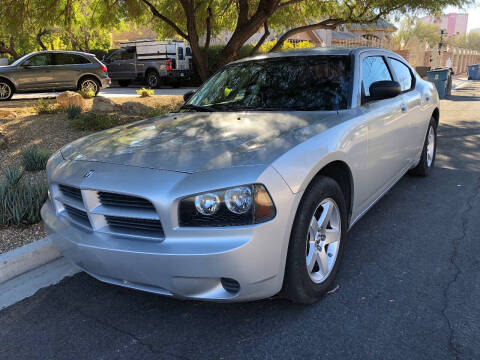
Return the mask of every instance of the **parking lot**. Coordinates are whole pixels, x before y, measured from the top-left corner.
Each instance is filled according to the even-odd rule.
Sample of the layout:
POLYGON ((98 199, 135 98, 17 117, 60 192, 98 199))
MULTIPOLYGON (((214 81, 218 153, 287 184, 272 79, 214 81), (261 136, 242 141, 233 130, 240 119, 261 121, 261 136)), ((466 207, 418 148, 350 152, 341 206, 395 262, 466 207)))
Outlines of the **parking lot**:
POLYGON ((309 306, 294 305, 285 300, 271 299, 249 303, 223 304, 177 300, 103 284, 83 273, 70 278, 0 312, 0 358, 157 359, 268 359, 286 358, 359 359, 480 359, 480 266, 478 261, 480 222, 480 101, 480 83, 469 82, 454 92, 448 101, 442 99, 436 168, 429 178, 405 177, 351 229, 343 263, 333 291, 316 304, 309 306))

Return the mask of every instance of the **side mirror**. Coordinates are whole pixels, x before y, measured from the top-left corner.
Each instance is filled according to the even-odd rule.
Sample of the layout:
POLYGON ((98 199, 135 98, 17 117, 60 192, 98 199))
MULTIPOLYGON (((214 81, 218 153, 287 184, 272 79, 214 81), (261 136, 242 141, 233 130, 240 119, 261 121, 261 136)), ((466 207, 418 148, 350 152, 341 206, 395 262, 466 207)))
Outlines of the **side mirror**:
POLYGON ((395 81, 379 81, 371 84, 369 89, 370 95, 369 99, 374 100, 380 100, 387 99, 395 97, 401 93, 401 87, 399 83, 395 81))
POLYGON ((27 62, 25 62, 21 64, 21 67, 26 68, 30 68, 31 66, 31 64, 27 62))
POLYGON ((183 95, 184 102, 186 102, 196 93, 194 92, 196 91, 192 90, 187 92, 183 95))

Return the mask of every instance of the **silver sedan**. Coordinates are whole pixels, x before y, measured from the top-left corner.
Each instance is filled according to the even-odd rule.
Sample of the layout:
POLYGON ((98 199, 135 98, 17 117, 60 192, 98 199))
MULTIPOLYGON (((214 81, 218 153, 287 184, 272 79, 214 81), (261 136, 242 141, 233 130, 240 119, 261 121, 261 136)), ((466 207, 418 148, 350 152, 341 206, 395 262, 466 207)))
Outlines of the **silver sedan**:
POLYGON ((317 49, 274 54, 246 59, 229 64, 214 75, 194 93, 186 94, 186 102, 178 112, 93 134, 64 147, 50 159, 47 167, 49 198, 42 210, 43 220, 56 245, 65 257, 99 280, 136 289, 182 298, 222 301, 240 301, 264 298, 278 293, 296 302, 309 303, 316 301, 331 287, 340 265, 348 230, 406 173, 426 177, 434 167, 439 109, 438 95, 432 84, 423 80, 399 55, 387 50, 360 48, 356 49, 317 49))

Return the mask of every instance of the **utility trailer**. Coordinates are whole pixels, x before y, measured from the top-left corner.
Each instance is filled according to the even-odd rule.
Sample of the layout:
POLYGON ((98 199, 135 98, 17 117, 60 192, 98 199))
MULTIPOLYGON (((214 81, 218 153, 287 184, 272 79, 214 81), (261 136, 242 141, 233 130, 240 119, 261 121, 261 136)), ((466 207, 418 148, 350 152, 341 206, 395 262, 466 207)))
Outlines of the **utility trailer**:
POLYGON ((115 51, 103 59, 104 62, 107 66, 110 77, 114 80, 118 81, 121 86, 127 86, 134 81, 139 81, 151 88, 156 88, 162 85, 178 86, 183 82, 190 80, 192 76, 192 54, 190 46, 184 42, 179 40, 167 40, 163 41, 151 40, 135 40, 137 41, 124 42, 120 44, 120 49, 115 51))

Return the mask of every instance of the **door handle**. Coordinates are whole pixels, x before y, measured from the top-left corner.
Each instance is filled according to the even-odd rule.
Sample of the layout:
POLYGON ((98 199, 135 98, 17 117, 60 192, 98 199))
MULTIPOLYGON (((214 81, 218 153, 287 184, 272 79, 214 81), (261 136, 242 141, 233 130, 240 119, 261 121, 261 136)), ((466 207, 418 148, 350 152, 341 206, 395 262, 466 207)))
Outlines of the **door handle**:
POLYGON ((407 111, 407 106, 404 104, 402 104, 401 107, 401 111, 404 113, 408 112, 407 111))

